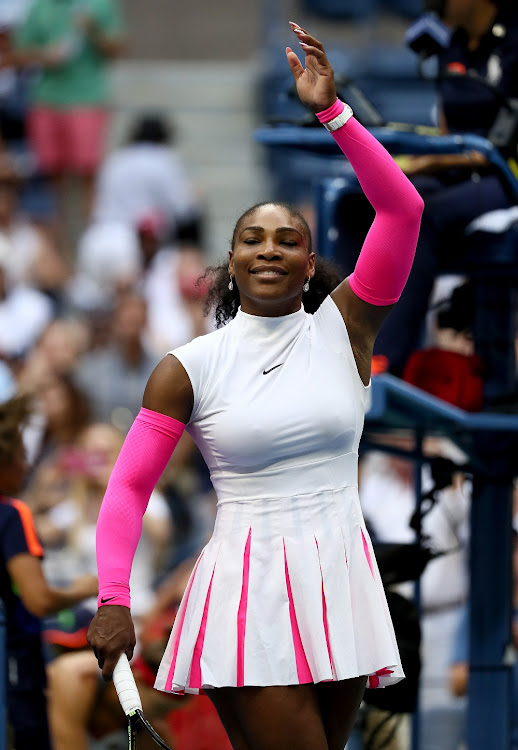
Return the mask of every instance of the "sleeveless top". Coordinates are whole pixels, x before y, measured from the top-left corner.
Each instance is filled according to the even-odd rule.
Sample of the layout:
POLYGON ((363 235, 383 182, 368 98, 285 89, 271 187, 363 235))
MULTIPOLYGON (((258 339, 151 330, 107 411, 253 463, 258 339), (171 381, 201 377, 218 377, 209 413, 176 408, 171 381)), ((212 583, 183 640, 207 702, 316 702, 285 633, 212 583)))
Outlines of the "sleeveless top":
POLYGON ((302 309, 282 317, 257 317, 240 311, 228 325, 172 351, 185 368, 193 387, 194 405, 187 429, 197 444, 209 468, 218 503, 214 534, 198 559, 185 592, 157 678, 156 688, 173 692, 198 692, 205 688, 224 686, 293 684, 371 675, 371 688, 398 681, 404 676, 379 574, 359 504, 357 488, 358 450, 370 388, 360 378, 343 318, 331 297, 327 297, 313 316, 302 309))

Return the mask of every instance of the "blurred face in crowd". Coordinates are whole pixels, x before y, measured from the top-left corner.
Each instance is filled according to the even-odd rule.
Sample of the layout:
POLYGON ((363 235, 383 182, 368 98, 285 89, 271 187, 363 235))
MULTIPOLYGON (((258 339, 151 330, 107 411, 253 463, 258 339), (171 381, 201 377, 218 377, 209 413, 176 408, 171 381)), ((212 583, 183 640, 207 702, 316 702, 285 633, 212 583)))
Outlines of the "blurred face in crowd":
POLYGON ((85 471, 88 478, 101 486, 106 487, 123 442, 123 435, 111 425, 106 423, 95 423, 84 429, 78 440, 78 445, 83 455, 85 471))
POLYGON ((139 340, 146 326, 147 320, 147 308, 145 300, 135 295, 129 295, 124 297, 119 303, 114 315, 113 326, 113 332, 115 337, 118 341, 125 342, 139 340))
POLYGON ((39 384, 38 396, 46 421, 47 430, 60 442, 73 440, 77 434, 88 422, 89 411, 86 398, 80 389, 79 390, 68 377, 60 376, 54 373, 49 373, 45 379, 39 384))
POLYGON ((51 322, 42 335, 37 345, 38 353, 42 355, 49 366, 50 371, 58 373, 68 373, 72 371, 79 357, 88 347, 88 328, 79 321, 57 320, 51 322))
POLYGON ((490 0, 446 0, 445 4, 444 21, 449 26, 454 27, 470 28, 477 13, 482 9, 494 10, 496 13, 496 7, 492 4, 490 0))

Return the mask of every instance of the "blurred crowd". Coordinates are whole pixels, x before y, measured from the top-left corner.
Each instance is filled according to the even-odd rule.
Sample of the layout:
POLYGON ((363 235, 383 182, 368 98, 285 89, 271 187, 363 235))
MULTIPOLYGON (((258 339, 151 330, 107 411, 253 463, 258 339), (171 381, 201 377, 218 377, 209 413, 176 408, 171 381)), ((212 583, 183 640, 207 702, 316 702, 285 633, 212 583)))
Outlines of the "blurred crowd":
MULTIPOLYGON (((117 0, 88 0, 62 3, 51 0, 0 4, 0 402, 22 393, 32 397, 31 416, 23 431, 29 470, 23 498, 31 509, 37 533, 44 548, 43 573, 50 587, 65 588, 81 575, 96 573, 95 548, 96 520, 110 474, 129 426, 140 409, 146 379, 166 352, 211 329, 203 310, 205 289, 198 281, 205 268, 202 203, 174 146, 173 124, 154 111, 136 115, 121 146, 106 156, 105 141, 109 122, 108 64, 125 50, 126 33, 117 0)), ((204 466, 192 441, 186 434, 149 502, 131 576, 133 614, 138 622, 141 666, 135 666, 142 695, 152 695, 151 718, 172 743, 171 728, 162 721, 175 704, 152 691, 152 666, 156 666, 169 631, 158 617, 167 610, 169 626, 185 583, 185 572, 212 527, 216 503, 204 466), (168 586, 159 594, 161 581, 168 586)), ((97 663, 86 645, 86 628, 97 606, 95 597, 43 619, 42 626, 50 679, 49 712, 54 749, 98 747, 125 747, 124 717, 110 687, 100 688, 97 663)), ((204 733, 201 720, 196 742, 215 732, 212 717, 204 733)), ((176 720, 175 739, 182 736, 182 719, 176 720)))
MULTIPOLYGON (((173 124, 154 112, 142 112, 134 119, 124 141, 107 156, 104 147, 109 120, 107 74, 110 61, 125 52, 126 30, 116 0, 17 0, 0 6, 0 403, 21 392, 33 396, 33 411, 24 435, 30 469, 24 498, 31 508, 45 552, 43 570, 51 586, 65 586, 82 574, 95 573, 95 524, 106 485, 125 435, 140 408, 144 387, 152 370, 166 352, 212 329, 204 310, 204 205, 175 148, 173 124)), ((194 558, 212 528, 216 502, 204 464, 194 443, 185 433, 149 502, 131 576, 132 605, 139 631, 139 654, 134 666, 149 718, 166 739, 180 748, 183 736, 191 748, 228 748, 227 741, 211 721, 207 700, 161 696, 150 687, 194 558), (192 703, 199 700, 195 721, 188 717, 192 703)), ((428 564, 422 583, 422 639, 424 726, 441 734, 422 749, 457 750, 465 737, 465 671, 458 671, 449 686, 451 654, 468 598, 467 561, 470 483, 460 467, 466 459, 449 444, 432 441, 426 446, 429 459, 446 458, 453 461, 448 483, 439 485, 427 463, 423 477, 424 492, 439 489, 422 531, 439 557, 428 564)), ((111 686, 99 685, 97 663, 86 647, 85 632, 97 603, 92 598, 43 622, 50 681, 49 712, 55 750, 124 747, 124 721, 111 686)), ((434 358, 407 360, 405 378, 472 412, 481 406, 482 372, 473 352, 472 329, 475 302, 464 278, 455 276, 437 286, 428 306, 425 341, 434 358), (460 360, 468 369, 459 375, 460 360)), ((381 542, 407 543, 416 537, 410 522, 415 508, 413 461, 370 448, 361 463, 361 501, 374 538, 381 542)), ((475 160, 455 167, 460 182, 477 183, 487 164, 475 160)), ((408 726, 384 727, 392 739, 373 747, 408 748, 408 726)), ((430 177, 430 164, 410 161, 406 171, 430 177)), ((408 436, 394 437, 390 448, 409 451, 408 436)))

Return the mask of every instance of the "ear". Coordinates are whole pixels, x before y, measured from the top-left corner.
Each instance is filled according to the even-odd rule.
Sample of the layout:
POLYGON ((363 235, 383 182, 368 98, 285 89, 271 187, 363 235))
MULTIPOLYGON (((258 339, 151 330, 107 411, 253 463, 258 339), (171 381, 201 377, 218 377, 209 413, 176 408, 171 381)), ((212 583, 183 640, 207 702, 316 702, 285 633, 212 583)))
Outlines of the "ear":
POLYGON ((316 256, 313 252, 309 254, 308 259, 308 267, 307 274, 309 278, 313 278, 315 274, 315 266, 316 256))
POLYGON ((228 265, 229 274, 234 275, 234 267, 233 252, 231 249, 229 252, 229 267, 228 265))

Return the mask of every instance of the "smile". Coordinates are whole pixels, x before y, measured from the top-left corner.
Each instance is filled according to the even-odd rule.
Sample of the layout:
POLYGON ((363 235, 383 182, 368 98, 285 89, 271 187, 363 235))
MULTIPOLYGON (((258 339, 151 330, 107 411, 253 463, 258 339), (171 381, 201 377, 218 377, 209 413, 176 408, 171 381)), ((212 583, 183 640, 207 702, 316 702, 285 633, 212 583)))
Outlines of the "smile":
POLYGON ((280 268, 274 267, 276 268, 269 268, 264 266, 262 267, 258 267, 250 271, 251 274, 256 275, 268 277, 282 276, 287 275, 286 271, 280 268))

